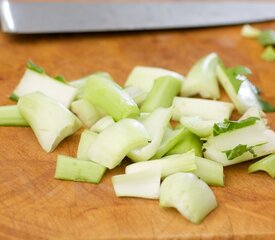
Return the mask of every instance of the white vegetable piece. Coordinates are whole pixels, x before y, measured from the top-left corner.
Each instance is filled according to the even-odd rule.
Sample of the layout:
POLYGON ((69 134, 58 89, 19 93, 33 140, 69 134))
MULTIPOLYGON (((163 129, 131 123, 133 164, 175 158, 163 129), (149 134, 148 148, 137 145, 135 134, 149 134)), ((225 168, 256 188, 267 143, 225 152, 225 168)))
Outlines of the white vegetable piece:
POLYGON ((139 147, 145 146, 150 141, 150 137, 147 131, 143 125, 138 121, 134 119, 127 119, 125 118, 113 124, 106 128, 100 133, 98 135, 91 145, 88 153, 89 159, 102 165, 110 169, 115 167, 120 164, 123 159, 130 151, 139 147))
POLYGON ((178 121, 184 116, 187 117, 193 117, 197 116, 200 117, 205 120, 209 120, 222 121, 226 118, 229 118, 234 108, 233 104, 226 102, 211 100, 210 100, 195 98, 175 97, 173 103, 173 107, 172 119, 178 121))
POLYGON ((136 197, 154 199, 158 199, 159 197, 160 187, 161 173, 161 169, 157 167, 152 169, 146 170, 140 172, 127 174, 117 175, 112 177, 112 181, 116 196, 119 197, 136 197))
POLYGON ((25 119, 29 124, 34 132, 39 142, 43 149, 47 152, 53 151, 56 147, 63 139, 76 132, 82 125, 80 121, 77 117, 61 104, 49 97, 39 92, 35 92, 23 96, 19 99, 18 104, 18 108, 20 112, 25 119))
POLYGON ((186 80, 182 82, 181 96, 186 96, 184 97, 193 96, 199 94, 201 97, 206 98, 217 99, 220 97, 220 93, 218 83, 216 76, 216 68, 219 61, 219 56, 215 53, 211 53, 206 56, 202 58, 192 66, 191 70, 187 73, 186 80))
POLYGON ((90 130, 95 132, 98 133, 102 132, 104 129, 111 125, 115 123, 115 122, 111 116, 106 116, 102 118, 97 121, 90 129, 90 130))
POLYGON ((148 93, 139 88, 134 86, 129 86, 123 89, 136 103, 136 104, 140 105, 146 98, 147 94, 148 93))
POLYGON ((191 173, 176 173, 165 178, 161 185, 160 194, 160 206, 165 207, 173 207, 177 209, 180 213, 190 221, 197 224, 201 222, 211 211, 217 207, 217 202, 214 194, 208 185, 191 173))
POLYGON ((65 106, 65 107, 69 107, 71 103, 74 99, 77 93, 77 89, 72 86, 69 85, 58 81, 46 75, 47 74, 38 73, 32 70, 28 69, 25 72, 25 73, 19 83, 15 89, 13 93, 14 94, 19 98, 27 94, 38 91, 54 99, 65 106))
POLYGON ((183 76, 175 72, 168 70, 160 68, 152 67, 136 66, 129 75, 125 84, 125 87, 133 86, 138 88, 147 93, 152 89, 155 79, 156 79, 163 76, 171 76, 180 79, 184 80, 183 76))
POLYGON ((172 155, 158 159, 143 162, 139 162, 131 164, 126 167, 125 172, 126 174, 140 172, 147 170, 158 168, 162 169, 161 170, 161 177, 164 178, 174 173, 179 172, 187 172, 192 171, 196 169, 195 156, 195 154, 193 150, 183 154, 178 154, 172 155))
POLYGON ((89 160, 88 153, 89 148, 92 143, 93 143, 97 136, 97 133, 91 131, 86 129, 86 130, 83 131, 81 135, 77 151, 77 159, 85 160, 89 160))
POLYGON ((151 138, 151 142, 145 146, 140 148, 135 149, 129 152, 127 155, 130 159, 136 162, 149 160, 150 158, 154 156, 158 149, 161 144, 165 131, 169 123, 172 113, 172 108, 159 108, 155 110, 149 115, 149 116, 142 120, 143 125, 144 125, 148 132, 151 138))

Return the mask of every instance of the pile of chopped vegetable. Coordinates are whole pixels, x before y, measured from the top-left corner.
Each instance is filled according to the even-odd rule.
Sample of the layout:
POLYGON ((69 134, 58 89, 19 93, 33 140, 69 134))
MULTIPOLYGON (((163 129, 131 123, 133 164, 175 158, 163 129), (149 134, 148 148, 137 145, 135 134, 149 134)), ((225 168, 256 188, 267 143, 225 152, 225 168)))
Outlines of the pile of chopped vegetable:
POLYGON ((261 56, 263 60, 273 62, 271 61, 275 61, 275 31, 270 29, 265 30, 261 30, 251 26, 252 25, 247 24, 245 25, 244 25, 241 31, 242 36, 247 37, 245 38, 257 39, 260 44, 264 47, 264 50, 261 56))
POLYGON ((271 177, 275 178, 275 133, 268 126, 263 111, 268 112, 275 110, 273 106, 262 99, 256 86, 251 83, 247 76, 251 74, 251 70, 241 66, 227 68, 216 53, 211 53, 198 61, 190 70, 186 78, 176 72, 153 67, 134 67, 123 87, 118 85, 107 72, 97 72, 76 81, 67 82, 61 77, 53 78, 47 75, 43 69, 30 62, 23 77, 11 95, 11 99, 17 101, 17 105, 0 107, 0 126, 30 126, 42 148, 47 152, 53 151, 63 139, 83 128, 76 156, 58 155, 55 174, 55 178, 59 179, 95 183, 100 183, 105 172, 119 166, 126 157, 133 162, 125 168, 125 174, 113 176, 112 181, 116 197, 134 197, 158 199, 161 207, 174 207, 185 217, 193 223, 199 223, 213 210, 217 207, 217 200, 209 185, 224 187, 223 167, 261 157, 265 157, 249 167, 248 172, 254 172, 260 170, 266 171, 271 177), (217 101, 220 97, 220 83, 233 103, 217 101), (234 109, 243 116, 237 121, 229 120, 234 109))

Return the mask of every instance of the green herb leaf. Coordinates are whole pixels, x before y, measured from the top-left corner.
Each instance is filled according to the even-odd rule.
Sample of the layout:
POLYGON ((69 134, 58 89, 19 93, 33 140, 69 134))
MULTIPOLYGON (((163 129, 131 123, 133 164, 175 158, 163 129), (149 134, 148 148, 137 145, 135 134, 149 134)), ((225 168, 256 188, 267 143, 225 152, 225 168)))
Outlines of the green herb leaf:
POLYGON ((236 158, 242 155, 246 152, 250 152, 253 156, 253 158, 256 158, 257 156, 254 151, 253 148, 265 144, 265 143, 261 144, 258 144, 253 146, 249 146, 240 144, 235 147, 235 148, 229 150, 221 151, 226 154, 228 160, 231 160, 236 158))
POLYGON ((249 117, 249 118, 239 121, 231 121, 227 119, 223 120, 225 121, 221 123, 215 123, 213 127, 213 135, 216 136, 217 136, 223 133, 238 129, 242 128, 255 124, 258 119, 259 121, 259 118, 255 117, 249 117))
POLYGON ((264 46, 269 45, 275 45, 275 31, 273 30, 265 30, 261 32, 259 36, 258 40, 260 43, 260 44, 264 46))
POLYGON ((54 79, 58 81, 63 83, 67 83, 67 82, 63 76, 59 75, 55 76, 54 79))
POLYGON ((268 61, 275 61, 275 48, 271 46, 267 46, 261 56, 263 60, 268 61))
POLYGON ((247 75, 248 75, 252 73, 250 69, 246 67, 242 66, 235 66, 237 67, 228 68, 224 68, 224 70, 234 89, 237 94, 238 92, 240 87, 243 82, 244 81, 248 79, 244 76, 247 75))
POLYGON ((9 97, 9 99, 17 102, 19 99, 19 98, 16 94, 12 93, 9 97))
POLYGON ((43 74, 45 73, 44 69, 35 64, 31 61, 28 61, 27 64, 27 68, 38 73, 43 74))

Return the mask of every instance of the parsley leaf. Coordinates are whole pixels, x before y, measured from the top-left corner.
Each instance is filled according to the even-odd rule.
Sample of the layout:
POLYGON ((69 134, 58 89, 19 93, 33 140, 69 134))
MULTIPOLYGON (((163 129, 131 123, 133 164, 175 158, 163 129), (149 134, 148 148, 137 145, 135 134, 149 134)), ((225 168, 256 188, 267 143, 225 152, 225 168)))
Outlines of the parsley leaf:
POLYGON ((35 64, 31 61, 28 61, 27 64, 27 68, 38 73, 43 74, 45 73, 44 69, 35 64))
POLYGON ((54 79, 58 81, 63 83, 67 83, 67 82, 63 76, 59 75, 55 76, 54 79))

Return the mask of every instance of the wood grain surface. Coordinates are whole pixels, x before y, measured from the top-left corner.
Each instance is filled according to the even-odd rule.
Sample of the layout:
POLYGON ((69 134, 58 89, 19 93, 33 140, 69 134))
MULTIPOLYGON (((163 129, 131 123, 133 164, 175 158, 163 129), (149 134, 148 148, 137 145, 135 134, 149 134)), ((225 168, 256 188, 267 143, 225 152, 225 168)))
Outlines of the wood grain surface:
MULTIPOLYGON (((225 188, 212 187, 217 197, 219 205, 200 225, 192 225, 176 211, 172 209, 163 209, 158 206, 158 201, 129 198, 116 198, 111 183, 111 176, 123 172, 124 166, 108 172, 99 185, 61 181, 53 179, 57 154, 75 155, 81 131, 63 141, 53 153, 47 154, 42 150, 30 128, 0 127, 0 239, 84 239, 248 239, 275 239, 275 186, 274 179, 262 172, 248 175, 247 168, 251 162, 225 168, 225 188)), ((16 36, 0 33, 0 105, 15 104, 7 98, 20 79, 24 71, 26 62, 30 59, 39 65, 43 66, 50 75, 63 75, 70 81, 97 71, 108 71, 121 85, 133 67, 137 65, 156 66, 170 69, 185 75, 195 61, 204 55, 213 51, 217 52, 228 66, 246 65, 255 73, 251 79, 262 91, 265 99, 275 105, 275 64, 262 61, 260 57, 263 49, 256 41, 245 39, 240 36, 240 26, 186 30, 99 34, 75 34, 26 36, 16 36)), ((275 131, 275 114, 271 113, 267 115, 271 126, 275 131)), ((254 25, 261 28, 275 28, 275 22, 254 25)))

